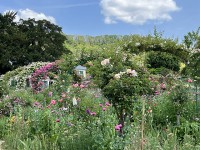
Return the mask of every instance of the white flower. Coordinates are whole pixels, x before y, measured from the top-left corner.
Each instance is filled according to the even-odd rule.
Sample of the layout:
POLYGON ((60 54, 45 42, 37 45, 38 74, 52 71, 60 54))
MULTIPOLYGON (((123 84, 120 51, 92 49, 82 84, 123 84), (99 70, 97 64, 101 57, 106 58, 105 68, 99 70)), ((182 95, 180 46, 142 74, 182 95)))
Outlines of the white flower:
POLYGON ((134 70, 132 70, 131 73, 131 75, 135 77, 136 75, 137 77, 137 72, 134 70))
POLYGON ((126 73, 127 72, 121 72, 118 74, 122 75, 126 73))
POLYGON ((73 106, 77 105, 77 101, 75 97, 73 97, 73 106))
POLYGON ((114 77, 116 79, 120 79, 120 74, 115 74, 114 77))
POLYGON ((142 45, 138 42, 134 44, 136 45, 134 46, 138 46, 142 45))
POLYGON ((131 69, 128 69, 126 70, 127 74, 131 74, 132 69, 131 71, 131 69))
POLYGON ((126 73, 132 75, 130 76, 135 76, 133 77, 137 76, 137 72, 135 70, 127 69, 126 73))
POLYGON ((63 111, 67 111, 69 109, 65 107, 62 108, 63 111))
POLYGON ((104 66, 110 63, 110 59, 103 59, 105 60, 101 61, 101 65, 104 66))

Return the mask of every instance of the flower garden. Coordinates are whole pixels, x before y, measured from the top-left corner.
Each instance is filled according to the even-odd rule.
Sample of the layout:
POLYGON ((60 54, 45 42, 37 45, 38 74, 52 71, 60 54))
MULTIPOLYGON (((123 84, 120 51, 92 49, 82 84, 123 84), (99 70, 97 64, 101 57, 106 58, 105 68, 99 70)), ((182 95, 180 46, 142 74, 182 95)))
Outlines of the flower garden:
POLYGON ((62 56, 61 61, 51 62, 36 62, 24 67, 20 67, 1 76, 0 81, 0 140, 4 141, 1 146, 3 149, 50 150, 58 150, 57 149, 70 150, 153 150, 157 149, 172 150, 182 149, 187 150, 200 150, 200 128, 199 77, 199 53, 191 53, 182 45, 170 40, 160 39, 153 37, 133 38, 131 41, 108 45, 104 48, 93 53, 89 50, 82 53, 73 53, 62 56), (76 73, 74 69, 78 64, 87 67, 87 77, 83 78, 76 73), (53 83, 46 87, 44 82, 48 77, 53 83), (12 80, 16 81, 14 85, 10 84, 12 80), (190 64, 186 63, 190 60, 190 64))

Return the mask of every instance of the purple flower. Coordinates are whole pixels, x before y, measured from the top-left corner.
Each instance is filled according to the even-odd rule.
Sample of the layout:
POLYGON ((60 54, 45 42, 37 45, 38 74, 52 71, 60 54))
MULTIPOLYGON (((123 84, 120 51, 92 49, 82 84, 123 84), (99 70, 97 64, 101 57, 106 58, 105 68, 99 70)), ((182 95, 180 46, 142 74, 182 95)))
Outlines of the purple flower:
POLYGON ((48 95, 50 97, 52 97, 53 92, 49 92, 48 95))
POLYGON ((104 108, 102 108, 103 111, 107 111, 106 110, 105 106, 104 108))
POLYGON ((87 114, 91 115, 91 113, 89 109, 87 109, 86 112, 87 114))

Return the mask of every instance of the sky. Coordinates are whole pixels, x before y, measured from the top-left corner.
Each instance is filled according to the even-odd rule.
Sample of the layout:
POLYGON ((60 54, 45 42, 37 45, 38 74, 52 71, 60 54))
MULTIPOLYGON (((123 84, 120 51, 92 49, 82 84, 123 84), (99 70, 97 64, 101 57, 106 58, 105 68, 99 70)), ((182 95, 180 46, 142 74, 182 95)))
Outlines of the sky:
POLYGON ((15 22, 21 18, 23 19, 34 18, 37 20, 41 19, 45 19, 61 27, 64 33, 68 35, 89 35, 93 36, 104 35, 126 35, 137 34, 144 35, 153 34, 154 28, 155 26, 158 32, 162 32, 164 37, 171 38, 182 40, 184 36, 189 32, 197 30, 200 25, 200 10, 199 8, 200 4, 200 0, 0 0, 0 13, 4 13, 10 10, 18 12, 15 22))

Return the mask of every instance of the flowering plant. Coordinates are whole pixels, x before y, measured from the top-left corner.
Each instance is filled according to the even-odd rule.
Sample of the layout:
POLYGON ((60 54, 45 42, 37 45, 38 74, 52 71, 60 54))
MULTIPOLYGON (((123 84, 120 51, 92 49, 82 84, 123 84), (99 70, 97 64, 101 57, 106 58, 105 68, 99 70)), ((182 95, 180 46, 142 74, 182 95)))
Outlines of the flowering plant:
POLYGON ((131 61, 131 56, 126 53, 118 51, 112 51, 112 50, 107 53, 106 57, 100 59, 93 62, 93 66, 90 67, 89 70, 94 79, 94 83, 96 83, 102 91, 105 97, 108 98, 115 108, 117 112, 120 123, 123 125, 125 117, 124 116, 124 111, 126 114, 131 113, 131 109, 133 108, 134 98, 135 97, 146 94, 151 92, 150 83, 148 79, 149 73, 148 75, 147 69, 143 68, 141 68, 135 64, 131 61))

